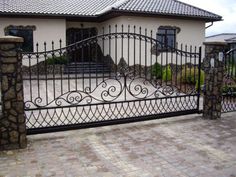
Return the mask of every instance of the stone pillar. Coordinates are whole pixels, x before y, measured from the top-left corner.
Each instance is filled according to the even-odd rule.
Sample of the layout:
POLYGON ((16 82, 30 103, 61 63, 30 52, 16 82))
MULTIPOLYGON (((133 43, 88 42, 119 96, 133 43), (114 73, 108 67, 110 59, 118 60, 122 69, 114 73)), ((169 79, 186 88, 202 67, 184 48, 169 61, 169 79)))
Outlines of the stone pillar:
POLYGON ((221 118, 221 110, 222 108, 221 104, 222 100, 222 92, 223 78, 224 70, 223 61, 219 61, 219 53, 224 51, 226 47, 226 43, 205 43, 205 50, 206 48, 205 55, 206 55, 204 61, 205 81, 204 99, 203 104, 203 117, 207 119, 216 119, 221 118))
POLYGON ((26 134, 26 123, 24 113, 23 90, 23 84, 21 68, 22 64, 22 58, 18 51, 19 45, 23 42, 23 38, 8 36, 0 38, 0 67, 1 75, 2 109, 2 114, 0 118, 0 150, 7 150, 23 148, 27 147, 26 134))

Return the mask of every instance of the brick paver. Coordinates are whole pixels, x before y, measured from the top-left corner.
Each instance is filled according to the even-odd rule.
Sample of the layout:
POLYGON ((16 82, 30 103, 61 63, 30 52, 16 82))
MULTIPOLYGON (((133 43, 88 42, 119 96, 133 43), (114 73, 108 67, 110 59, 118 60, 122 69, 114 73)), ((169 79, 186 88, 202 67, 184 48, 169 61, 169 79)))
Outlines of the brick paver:
POLYGON ((62 176, 71 177, 236 177, 236 113, 223 114, 223 120, 202 120, 199 115, 195 115, 159 120, 112 126, 55 133, 28 136, 29 143, 28 148, 24 150, 0 152, 0 176, 13 177, 48 177, 54 176, 58 177, 62 176))

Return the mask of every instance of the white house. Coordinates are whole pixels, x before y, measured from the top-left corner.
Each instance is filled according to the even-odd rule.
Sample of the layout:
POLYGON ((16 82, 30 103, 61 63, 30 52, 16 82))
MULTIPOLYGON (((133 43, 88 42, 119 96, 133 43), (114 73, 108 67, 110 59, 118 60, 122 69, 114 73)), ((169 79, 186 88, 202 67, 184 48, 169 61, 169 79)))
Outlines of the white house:
MULTIPOLYGON (((149 36, 152 30, 154 38, 156 34, 163 42, 174 47, 177 43, 181 43, 194 46, 202 45, 205 40, 205 28, 207 22, 213 22, 222 20, 221 16, 215 14, 176 0, 88 0, 42 0, 38 1, 34 0, 2 0, 0 3, 0 35, 11 35, 22 36, 25 40, 23 48, 26 51, 32 52, 36 50, 36 43, 39 43, 39 51, 44 49, 43 43, 48 42, 55 41, 55 48, 59 48, 59 39, 62 39, 62 47, 92 35, 100 34, 109 32, 109 27, 111 24, 111 32, 115 32, 115 25, 117 25, 118 30, 121 31, 121 26, 124 25, 124 31, 128 31, 128 25, 133 33, 135 25, 136 27, 136 32, 140 34, 139 27, 142 27, 141 33, 144 34, 146 29, 149 36)), ((105 46, 104 55, 109 53, 105 46)), ((127 49, 127 45, 124 49, 124 56, 127 49)), ((119 46, 121 41, 117 41, 119 46)), ((144 47, 142 43, 140 49, 144 47)), ((122 52, 118 51, 119 55, 122 52)))

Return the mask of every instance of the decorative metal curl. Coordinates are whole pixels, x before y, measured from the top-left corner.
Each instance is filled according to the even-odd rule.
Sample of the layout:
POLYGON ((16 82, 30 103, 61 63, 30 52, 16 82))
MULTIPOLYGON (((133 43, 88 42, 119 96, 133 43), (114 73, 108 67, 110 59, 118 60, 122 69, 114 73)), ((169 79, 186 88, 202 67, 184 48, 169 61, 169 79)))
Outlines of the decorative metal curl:
POLYGON ((161 93, 166 96, 174 95, 172 94, 175 93, 173 87, 169 86, 164 86, 161 93))

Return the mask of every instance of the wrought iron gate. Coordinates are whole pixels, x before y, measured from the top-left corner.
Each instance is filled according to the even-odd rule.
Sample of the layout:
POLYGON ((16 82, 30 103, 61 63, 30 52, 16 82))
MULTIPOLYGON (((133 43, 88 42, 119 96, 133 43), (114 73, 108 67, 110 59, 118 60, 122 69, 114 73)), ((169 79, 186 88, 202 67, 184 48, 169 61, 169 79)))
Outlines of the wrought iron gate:
POLYGON ((236 48, 229 50, 225 55, 224 70, 223 89, 223 95, 222 108, 222 112, 231 112, 236 111, 236 48))
POLYGON ((189 46, 179 45, 173 41, 157 41, 158 38, 157 33, 128 26, 127 28, 114 26, 114 28, 103 29, 98 35, 90 37, 63 48, 60 40, 60 48, 55 50, 52 42, 52 50, 46 51, 47 46, 44 43, 44 52, 39 52, 40 47, 37 43, 37 48, 35 53, 22 53, 23 62, 25 113, 27 120, 27 124, 28 134, 58 131, 71 129, 131 122, 181 115, 190 114, 199 112, 200 89, 201 73, 201 48, 189 46), (90 60, 84 59, 83 50, 85 46, 89 53, 86 57, 90 57, 90 60), (80 52, 80 63, 73 57, 75 52, 80 52))

